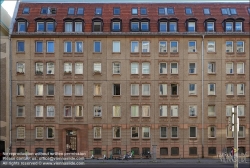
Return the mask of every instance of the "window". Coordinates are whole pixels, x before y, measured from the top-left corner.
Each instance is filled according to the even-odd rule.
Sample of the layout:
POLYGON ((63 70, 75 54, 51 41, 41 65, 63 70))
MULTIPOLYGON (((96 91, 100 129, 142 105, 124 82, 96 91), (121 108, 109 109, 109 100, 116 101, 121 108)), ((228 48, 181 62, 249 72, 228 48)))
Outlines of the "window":
POLYGON ((139 84, 131 84, 131 96, 139 96, 139 84))
POLYGON ((113 108, 113 117, 121 117, 121 106, 117 105, 114 105, 113 108))
POLYGON ((119 7, 115 7, 114 9, 113 7, 113 15, 120 15, 120 8, 119 7))
POLYGON ((216 66, 215 62, 209 62, 208 65, 208 73, 215 73, 215 64, 216 66))
POLYGON ((159 111, 160 109, 160 117, 167 117, 167 105, 160 105, 159 109, 160 107, 159 111))
POLYGON ((132 62, 131 65, 131 74, 139 74, 139 64, 136 62, 132 62))
POLYGON ((55 107, 53 106, 47 106, 47 117, 54 117, 55 115, 55 107))
POLYGON ((171 127, 171 137, 173 138, 177 138, 178 136, 178 127, 171 127))
POLYGON ((229 52, 233 52, 233 41, 226 41, 226 52, 228 53, 229 52))
POLYGON ((54 138, 54 133, 55 135, 54 131, 54 127, 47 127, 47 138, 50 139, 54 138))
POLYGON ((24 7, 22 13, 23 14, 29 14, 30 10, 29 7, 24 7))
POLYGON ((102 155, 102 149, 100 148, 93 148, 93 153, 91 154, 96 155, 102 155))
POLYGON ((45 30, 44 22, 37 22, 37 32, 44 32, 45 30))
POLYGON ((225 28, 226 32, 233 32, 233 22, 226 22, 226 27, 225 28))
POLYGON ((72 85, 70 84, 64 84, 64 96, 72 96, 72 85))
POLYGON ((233 130, 230 129, 230 127, 227 127, 227 138, 233 138, 234 137, 234 133, 233 130))
POLYGON ((160 155, 168 155, 168 148, 167 148, 163 147, 165 148, 160 148, 160 155))
POLYGON ((143 62, 142 65, 142 74, 150 74, 150 63, 148 62, 143 62))
POLYGON ((189 115, 190 117, 194 117, 197 116, 197 106, 196 105, 193 105, 189 106, 189 115))
POLYGON ((120 91, 121 93, 120 88, 120 84, 113 84, 113 96, 119 96, 121 95, 120 91))
POLYGON ((70 62, 65 62, 64 65, 64 73, 72 73, 72 63, 70 62))
POLYGON ((145 31, 143 32, 148 31, 149 31, 149 22, 141 22, 141 31, 145 31))
POLYGON ((75 96, 83 96, 83 84, 75 84, 75 96))
POLYGON ((94 73, 101 73, 101 63, 94 63, 94 73))
POLYGON ((131 127, 131 138, 139 138, 139 127, 131 127))
POLYGON ((208 116, 212 117, 215 116, 215 105, 208 105, 208 116))
POLYGON ((98 7, 95 9, 95 15, 102 15, 102 8, 98 7))
POLYGON ((17 139, 24 139, 25 137, 25 127, 17 127, 17 139))
POLYGON ((197 147, 189 147, 189 155, 197 155, 197 147))
POLYGON ((143 53, 147 53, 150 52, 149 47, 150 49, 149 44, 150 44, 149 41, 142 41, 142 51, 143 53))
POLYGON ((165 41, 160 41, 159 44, 159 52, 162 53, 166 53, 167 51, 167 42, 165 41))
POLYGON ((46 31, 49 32, 54 32, 54 22, 46 22, 46 31))
POLYGON ((150 138, 150 127, 142 127, 142 138, 150 138))
POLYGON ((38 96, 43 96, 43 84, 36 84, 36 91, 35 95, 38 96))
POLYGON ((83 63, 79 62, 76 62, 75 65, 75 74, 83 74, 83 63))
POLYGON ((101 117, 102 115, 102 107, 100 106, 95 105, 94 108, 94 117, 101 117))
POLYGON ((100 53, 101 51, 101 42, 99 41, 94 41, 94 52, 100 53))
POLYGON ((209 32, 214 32, 215 28, 214 27, 214 22, 206 22, 206 31, 209 32))
POLYGON ((64 107, 64 117, 72 117, 72 107, 67 105, 65 106, 64 107))
POLYGON ((17 106, 17 112, 16 116, 19 117, 24 117, 25 115, 25 106, 17 106))
POLYGON ((121 138, 121 127, 113 127, 113 138, 121 138))
POLYGON ((142 117, 150 117, 150 106, 148 105, 143 105, 142 108, 142 117))
POLYGON ((207 48, 207 52, 215 52, 215 41, 208 41, 207 48))
POLYGON ((226 62, 226 74, 233 74, 234 73, 233 70, 233 63, 232 62, 228 62, 227 64, 226 62))
POLYGON ((75 52, 78 53, 82 53, 83 51, 83 42, 80 41, 76 41, 75 44, 75 52))
POLYGON ((73 32, 73 22, 65 22, 65 32, 73 32))
POLYGON ((138 52, 139 52, 139 45, 138 41, 131 41, 131 53, 138 52))
POLYGON ((192 8, 185 8, 185 12, 187 15, 191 15, 192 13, 192 8))
POLYGON ((139 21, 134 22, 136 21, 132 22, 131 23, 131 31, 139 31, 139 21))
POLYGON ((240 62, 242 63, 237 63, 237 74, 244 74, 244 63, 240 62))
POLYGON ((159 63, 159 74, 167 74, 167 63, 163 62, 159 63))
POLYGON ((239 126, 238 137, 240 138, 244 138, 245 136, 245 127, 243 126, 239 126))
POLYGON ((237 85, 237 95, 245 95, 245 87, 243 86, 246 86, 242 83, 238 84, 237 85))
POLYGON ((178 95, 178 85, 176 84, 171 84, 171 95, 178 95))
POLYGON ((36 41, 36 53, 42 53, 43 51, 43 42, 41 41, 36 41))
POLYGON ((236 15, 237 13, 236 9, 234 8, 230 8, 230 11, 231 15, 236 15))
POLYGON ((46 7, 42 7, 41 12, 39 13, 44 14, 48 14, 48 8, 46 7))
POLYGON ((173 7, 165 8, 163 7, 159 7, 158 10, 158 14, 161 15, 169 15, 174 14, 174 8, 173 7))
POLYGON ((78 105, 76 106, 75 107, 75 117, 82 117, 83 115, 83 106, 78 105))
POLYGON ((102 30, 102 21, 96 20, 94 21, 93 22, 93 32, 101 32, 102 30))
POLYGON ((17 96, 24 96, 24 84, 17 84, 17 96))
POLYGON ((177 53, 178 51, 178 42, 176 41, 170 41, 170 52, 173 53, 177 53))
POLYGON ((170 69, 171 67, 170 71, 171 69, 171 74, 178 74, 178 63, 170 63, 170 69))
POLYGON ((188 24, 188 28, 187 31, 190 32, 195 32, 196 31, 196 27, 195 26, 196 22, 190 22, 189 20, 188 24))
POLYGON ((160 127, 160 138, 167 138, 167 127, 160 127))
POLYGON ((39 105, 38 104, 35 108, 36 112, 36 117, 43 117, 43 106, 39 105))
POLYGON ((169 32, 177 32, 177 22, 169 22, 169 32))
POLYGON ((26 22, 18 22, 18 32, 26 32, 26 22))
POLYGON ((208 138, 215 138, 216 136, 216 127, 214 126, 209 126, 208 129, 208 138))
POLYGON ((54 96, 54 84, 47 84, 47 96, 54 96))
POLYGON ((242 105, 238 105, 238 109, 237 113, 238 111, 238 116, 244 116, 244 107, 246 106, 242 105))
POLYGON ((211 83, 209 84, 208 85, 208 95, 215 95, 215 90, 216 84, 212 83, 211 83))
POLYGON ((112 153, 114 155, 121 155, 121 148, 117 147, 115 148, 113 148, 112 153))
POLYGON ((68 14, 70 15, 74 15, 75 12, 74 11, 75 9, 71 7, 69 8, 68 9, 68 14))
POLYGON ((113 41, 113 53, 120 53, 120 41, 113 41))
POLYGON ((101 94, 101 84, 94 84, 94 96, 100 96, 101 94))
POLYGON ((229 83, 227 84, 226 85, 226 95, 234 95, 233 88, 234 85, 230 83, 229 83))
POLYGON ((17 67, 16 72, 19 73, 25 73, 25 63, 21 62, 17 62, 17 67))
POLYGON ((17 41, 17 52, 25 52, 25 45, 24 41, 17 41))
POLYGON ((79 22, 75 22, 75 32, 82 32, 83 31, 82 27, 83 23, 82 21, 77 21, 79 22))
POLYGON ((234 106, 232 105, 226 105, 226 116, 228 117, 232 115, 232 108, 234 108, 234 106))
POLYGON ((159 95, 162 96, 167 96, 167 84, 159 84, 159 95))
POLYGON ((35 64, 36 68, 35 66, 36 69, 35 74, 38 75, 42 75, 43 73, 43 63, 39 62, 35 64))
POLYGON ((78 8, 77 11, 77 15, 84 15, 84 8, 78 8))
POLYGON ((115 62, 114 64, 113 62, 113 74, 120 74, 121 66, 119 62, 115 62))
POLYGON ((196 95, 197 94, 196 92, 197 88, 196 90, 196 84, 189 84, 189 95, 196 95))
POLYGON ((121 31, 121 22, 119 21, 112 21, 112 31, 117 31, 115 32, 121 31))
POLYGON ((137 105, 132 105, 131 108, 131 117, 139 117, 139 106, 137 105))
POLYGON ((245 52, 244 49, 244 41, 237 41, 237 53, 241 53, 245 52))
POLYGON ((137 15, 138 13, 138 9, 136 8, 132 8, 131 11, 132 15, 137 15))
POLYGON ((246 8, 248 9, 248 13, 250 14, 250 7, 246 8))
POLYGON ((204 15, 210 15, 210 9, 209 8, 205 8, 203 9, 204 15))
POLYGON ((196 64, 194 63, 189 63, 189 74, 196 74, 196 64))
POLYGON ((38 139, 42 139, 44 134, 44 128, 42 127, 36 127, 36 138, 38 139))
POLYGON ((237 13, 236 9, 234 8, 221 8, 221 11, 223 15, 236 15, 237 13))
POLYGON ((140 8, 140 14, 143 15, 147 15, 147 9, 145 8, 140 8))
POLYGON ((196 131, 197 133, 196 127, 190 127, 190 138, 194 138, 197 136, 196 133, 197 135, 196 131))
POLYGON ((171 117, 178 117, 178 105, 171 105, 171 117))
POLYGON ((235 22, 235 31, 238 32, 242 32, 242 22, 235 22))
POLYGON ((54 41, 47 41, 47 53, 54 53, 54 41))
POLYGON ((68 41, 64 42, 64 52, 68 53, 71 52, 72 52, 72 42, 71 41, 68 41))
POLYGON ((189 41, 188 44, 188 52, 196 52, 196 41, 189 41))
POLYGON ((208 147, 208 155, 216 155, 216 147, 208 147))
POLYGON ((101 127, 94 127, 94 138, 101 138, 101 127))
POLYGON ((150 84, 142 84, 142 96, 150 96, 150 84))

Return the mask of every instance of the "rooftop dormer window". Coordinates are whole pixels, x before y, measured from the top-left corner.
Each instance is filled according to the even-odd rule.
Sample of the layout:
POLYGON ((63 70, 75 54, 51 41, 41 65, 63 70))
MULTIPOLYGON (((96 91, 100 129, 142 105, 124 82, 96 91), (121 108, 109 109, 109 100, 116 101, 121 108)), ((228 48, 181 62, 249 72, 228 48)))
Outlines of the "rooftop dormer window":
POLYGON ((185 13, 188 15, 192 15, 193 13, 192 12, 192 8, 188 8, 190 7, 186 8, 185 9, 185 13))
POLYGON ((68 14, 70 15, 74 15, 74 8, 68 8, 68 14))
POLYGON ((209 8, 205 8, 203 9, 204 15, 210 15, 210 9, 209 8))
POLYGON ((37 28, 37 32, 53 32, 55 31, 55 27, 56 23, 54 19, 50 18, 44 19, 39 18, 35 20, 36 22, 37 28))
POLYGON ((250 16, 250 7, 248 7, 248 13, 250 16))
POLYGON ((161 15, 173 15, 174 13, 174 8, 170 7, 166 8, 162 7, 159 7, 158 10, 158 14, 161 15))
POLYGON ((95 9, 95 15, 102 15, 102 8, 98 7, 95 9))
POLYGON ((206 32, 215 32, 215 23, 216 19, 212 18, 209 18, 205 20, 205 28, 206 32))
POLYGON ((114 32, 120 32, 121 30, 121 26, 122 20, 118 18, 115 18, 111 20, 111 24, 112 22, 111 27, 112 25, 111 30, 114 32))
POLYGON ((77 15, 83 15, 84 13, 84 8, 78 8, 77 11, 77 15))
POLYGON ((18 18, 16 19, 17 23, 17 31, 20 32, 26 32, 27 31, 28 23, 26 19, 20 18, 18 18))
POLYGON ((30 12, 29 7, 26 7, 24 8, 22 13, 25 14, 29 14, 29 10, 30 12))
POLYGON ((43 7, 41 10, 41 14, 48 14, 48 7, 43 7))
POLYGON ((186 24, 187 32, 196 32, 197 30, 196 25, 197 19, 195 18, 191 18, 186 20, 186 24))
POLYGON ((140 8, 140 14, 143 15, 147 15, 147 9, 145 8, 140 8))
POLYGON ((41 14, 56 14, 56 8, 46 7, 42 7, 41 12, 41 14))
POLYGON ((120 15, 120 8, 119 7, 115 7, 114 9, 113 7, 113 14, 116 15, 120 15))
POLYGON ((131 11, 132 15, 138 15, 138 9, 136 8, 132 8, 131 11))
POLYGON ((237 12, 235 8, 221 8, 222 15, 237 15, 237 12))

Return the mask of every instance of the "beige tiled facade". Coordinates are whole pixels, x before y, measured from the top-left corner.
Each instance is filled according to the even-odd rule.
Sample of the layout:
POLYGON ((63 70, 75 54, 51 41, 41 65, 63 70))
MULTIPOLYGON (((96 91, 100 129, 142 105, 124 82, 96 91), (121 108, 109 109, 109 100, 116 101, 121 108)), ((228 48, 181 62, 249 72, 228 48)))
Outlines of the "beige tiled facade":
POLYGON ((158 158, 184 158, 201 156, 208 157, 215 157, 225 148, 233 146, 233 138, 227 138, 227 131, 228 119, 226 115, 226 105, 244 105, 244 115, 240 117, 240 124, 243 128, 244 135, 239 140, 239 146, 243 152, 249 152, 249 65, 249 36, 204 35, 204 40, 202 35, 186 35, 175 36, 151 35, 95 36, 65 36, 61 34, 57 37, 43 36, 13 36, 12 40, 13 54, 12 61, 12 128, 12 149, 23 148, 35 153, 36 148, 42 148, 45 153, 47 148, 52 148, 57 152, 66 152, 67 143, 66 130, 76 130, 76 152, 85 152, 89 158, 95 148, 99 148, 102 155, 110 155, 114 147, 119 149, 121 154, 134 148, 139 148, 139 155, 143 152, 143 148, 150 148, 152 153, 152 146, 156 145, 156 154, 158 158), (64 53, 64 41, 71 41, 74 49, 75 41, 83 41, 83 53, 64 53), (245 47, 245 52, 241 53, 234 52, 226 53, 226 41, 232 41, 236 50, 236 41, 244 41, 245 47), (38 61, 43 63, 43 75, 35 75, 35 65, 38 61), (55 42, 54 53, 46 53, 46 43, 50 40, 55 42), (54 75, 46 74, 46 62, 54 62, 54 75), (130 51, 132 41, 139 41, 139 52, 134 54, 130 51), (167 41, 167 53, 159 53, 159 41, 167 41), (170 41, 178 41, 178 53, 170 53, 170 41), (64 84, 72 84, 72 96, 64 96, 64 84), (75 84, 83 84, 83 96, 75 96, 75 84), (131 84, 139 84, 139 96, 131 96, 131 84), (75 117, 74 110, 76 105, 83 106, 83 117, 75 117), (131 105, 139 105, 139 117, 131 117, 131 105), (17 62, 25 62, 25 73, 18 74, 16 68, 17 62), (72 71, 69 75, 64 73, 64 62, 72 62, 72 71), (43 41, 43 53, 34 52, 36 41, 43 41), (101 41, 101 53, 93 52, 93 41, 101 41), (159 95, 159 84, 167 84, 167 96, 159 95), (113 105, 119 105, 121 109, 121 117, 113 117, 113 105), (16 48, 18 41, 25 41, 25 52, 19 53, 16 48), (167 74, 159 74, 159 66, 160 62, 167 63, 167 74), (146 53, 142 53, 142 41, 150 41, 150 50, 146 53), (47 84, 55 84, 54 96, 47 96, 47 84), (16 117, 17 106, 25 106, 25 115, 21 117, 16 117), (234 67, 234 74, 226 74, 226 66, 227 62, 232 62, 234 67), (160 118, 159 109, 161 105, 167 105, 167 116, 160 118), (196 52, 188 52, 188 41, 196 41, 196 52), (83 63, 83 74, 75 74, 75 65, 79 62, 83 63), (55 106, 55 117, 47 117, 47 106, 55 106), (72 106, 72 117, 64 117, 64 106, 72 106), (17 127, 25 127, 25 137, 17 139, 17 127), (131 127, 139 127, 139 138, 131 138, 131 127), (120 41, 120 52, 116 53, 112 52, 113 41, 120 41), (137 62, 139 66, 138 70, 139 74, 131 74, 131 66, 132 62, 137 62), (142 74, 142 65, 145 61, 150 64, 149 74, 142 74), (234 85, 233 95, 226 95, 226 86, 229 82, 234 85), (43 117, 36 117, 35 109, 37 105, 43 106, 43 117), (24 96, 17 96, 17 84, 24 84, 24 96), (43 84, 43 95, 36 97, 36 84, 43 84), (142 117, 142 106, 150 106, 150 116, 142 117), (94 109, 96 105, 102 108, 102 117, 94 117, 94 109), (208 41, 215 41, 215 52, 207 52, 208 41), (150 84, 149 95, 142 95, 142 84, 150 84), (150 138, 143 138, 142 127, 150 127, 150 138), (36 138, 36 127, 44 127, 42 139, 36 138), (113 95, 113 84, 120 84, 120 96, 113 95), (237 95, 237 87, 239 83, 244 83, 244 95, 237 95), (101 73, 94 73, 93 63, 101 62, 101 73), (113 74, 113 65, 116 62, 120 63, 120 74, 113 74), (215 84, 215 95, 208 95, 208 87, 210 83, 215 84), (54 127, 54 135, 52 139, 47 138, 47 127, 54 127), (171 74, 171 63, 178 63, 178 74, 171 74), (237 74, 237 63, 244 63, 244 74, 237 74), (101 127, 101 138, 94 138, 94 127, 101 127), (120 138, 113 138, 113 127, 120 127, 120 138), (208 73, 208 62, 215 63, 215 73, 208 73), (189 84, 196 84, 196 94, 189 95, 189 84), (171 116, 171 106, 178 106, 178 117, 171 116), (167 137, 160 138, 160 127, 167 127, 167 137), (101 95, 94 95, 94 86, 99 83, 101 87, 101 95), (188 115, 190 106, 196 106, 197 115, 193 116, 188 115), (171 137, 171 127, 178 127, 178 137, 171 137), (209 137, 207 131, 213 125, 215 129, 215 137, 209 137), (178 88, 177 95, 172 95, 171 84, 177 84, 178 88), (214 106, 215 116, 208 116, 208 106, 214 106), (189 63, 195 63, 196 73, 190 74, 189 63), (190 137, 190 127, 195 127, 196 133, 195 137, 190 137), (168 154, 164 153, 162 148, 167 148, 168 154), (178 148, 177 153, 174 147, 178 148), (194 148, 194 152, 189 151, 194 148))

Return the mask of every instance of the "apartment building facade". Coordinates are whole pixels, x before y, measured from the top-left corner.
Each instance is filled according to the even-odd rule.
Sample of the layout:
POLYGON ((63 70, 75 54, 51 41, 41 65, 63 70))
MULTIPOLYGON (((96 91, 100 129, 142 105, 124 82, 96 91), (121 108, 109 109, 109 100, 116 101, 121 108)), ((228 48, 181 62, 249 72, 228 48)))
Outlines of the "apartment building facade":
POLYGON ((11 111, 12 117, 12 152, 22 152, 26 149, 31 152, 79 152, 86 153, 87 157, 92 155, 99 156, 112 154, 116 156, 122 155, 129 151, 134 151, 137 158, 149 152, 156 154, 156 158, 185 158, 201 156, 206 157, 215 157, 224 150, 230 149, 233 145, 233 135, 228 125, 228 118, 231 114, 233 106, 237 106, 240 121, 239 132, 239 146, 240 152, 249 152, 249 19, 250 9, 248 3, 200 3, 196 4, 184 3, 142 4, 136 3, 126 4, 48 3, 18 3, 11 39, 13 52, 11 61, 12 69, 11 79, 12 93, 11 111))

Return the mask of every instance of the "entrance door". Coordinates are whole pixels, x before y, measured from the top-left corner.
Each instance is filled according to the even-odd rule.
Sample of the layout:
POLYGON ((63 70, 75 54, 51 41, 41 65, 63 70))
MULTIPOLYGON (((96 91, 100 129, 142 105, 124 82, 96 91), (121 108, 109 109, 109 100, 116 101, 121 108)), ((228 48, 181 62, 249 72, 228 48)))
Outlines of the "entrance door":
POLYGON ((66 153, 72 153, 77 152, 77 138, 76 131, 74 130, 67 130, 66 133, 66 153))

